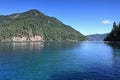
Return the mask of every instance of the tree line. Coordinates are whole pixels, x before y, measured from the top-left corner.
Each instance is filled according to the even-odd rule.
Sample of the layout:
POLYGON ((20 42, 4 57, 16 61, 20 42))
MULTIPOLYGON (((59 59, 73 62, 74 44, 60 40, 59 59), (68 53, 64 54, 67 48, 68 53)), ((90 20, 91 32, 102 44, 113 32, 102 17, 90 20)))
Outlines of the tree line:
POLYGON ((114 22, 113 25, 113 27, 110 33, 104 40, 105 41, 112 41, 119 42, 120 40, 120 21, 117 25, 116 22, 114 22))

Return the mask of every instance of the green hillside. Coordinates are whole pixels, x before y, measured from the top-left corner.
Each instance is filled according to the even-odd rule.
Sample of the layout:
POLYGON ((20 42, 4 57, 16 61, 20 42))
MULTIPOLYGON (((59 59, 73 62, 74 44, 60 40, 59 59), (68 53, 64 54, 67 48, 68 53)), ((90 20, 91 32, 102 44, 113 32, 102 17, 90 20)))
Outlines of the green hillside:
POLYGON ((46 40, 52 41, 50 40, 55 41, 82 41, 87 39, 86 37, 79 32, 75 30, 71 27, 62 23, 62 22, 57 19, 56 18, 47 16, 37 10, 32 10, 22 13, 18 13, 10 15, 4 16, 0 16, 0 40, 3 41, 3 40, 6 41, 12 41, 13 37, 27 37, 28 40, 30 40, 30 37, 37 36, 42 36, 40 37, 44 39, 42 40, 48 41, 46 40))

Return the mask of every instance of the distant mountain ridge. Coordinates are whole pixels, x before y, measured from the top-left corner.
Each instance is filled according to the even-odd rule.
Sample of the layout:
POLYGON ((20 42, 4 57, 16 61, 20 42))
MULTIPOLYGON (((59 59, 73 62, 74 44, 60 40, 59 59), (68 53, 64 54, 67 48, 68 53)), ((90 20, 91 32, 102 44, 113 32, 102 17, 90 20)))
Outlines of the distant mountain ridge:
POLYGON ((19 41, 17 42, 26 41, 80 41, 87 40, 87 37, 82 34, 79 32, 75 30, 71 27, 62 23, 61 21, 53 17, 50 17, 46 15, 35 9, 31 10, 30 10, 23 13, 18 13, 5 16, 4 15, 0 16, 0 41, 19 41))
POLYGON ((90 42, 91 41, 104 41, 104 38, 110 33, 106 33, 104 34, 97 34, 87 35, 87 36, 90 42))

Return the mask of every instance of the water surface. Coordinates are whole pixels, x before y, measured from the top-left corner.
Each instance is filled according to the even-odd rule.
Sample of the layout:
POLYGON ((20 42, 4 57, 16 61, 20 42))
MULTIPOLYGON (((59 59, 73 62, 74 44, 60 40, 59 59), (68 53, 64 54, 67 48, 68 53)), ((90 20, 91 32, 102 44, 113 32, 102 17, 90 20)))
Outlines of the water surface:
POLYGON ((106 44, 102 42, 47 42, 41 45, 41 43, 0 43, 0 80, 120 80, 120 46, 117 44, 106 44))

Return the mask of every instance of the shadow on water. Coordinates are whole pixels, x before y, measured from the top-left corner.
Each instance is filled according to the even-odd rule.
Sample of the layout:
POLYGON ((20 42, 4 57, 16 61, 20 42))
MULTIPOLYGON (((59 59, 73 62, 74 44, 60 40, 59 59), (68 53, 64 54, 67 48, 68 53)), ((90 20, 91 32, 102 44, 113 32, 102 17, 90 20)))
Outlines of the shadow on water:
POLYGON ((115 79, 118 80, 120 79, 120 43, 108 43, 106 44, 112 48, 113 62, 113 66, 112 71, 113 69, 113 74, 115 75, 115 79))
POLYGON ((108 43, 106 44, 112 48, 113 57, 114 61, 120 61, 120 44, 118 43, 108 43))

